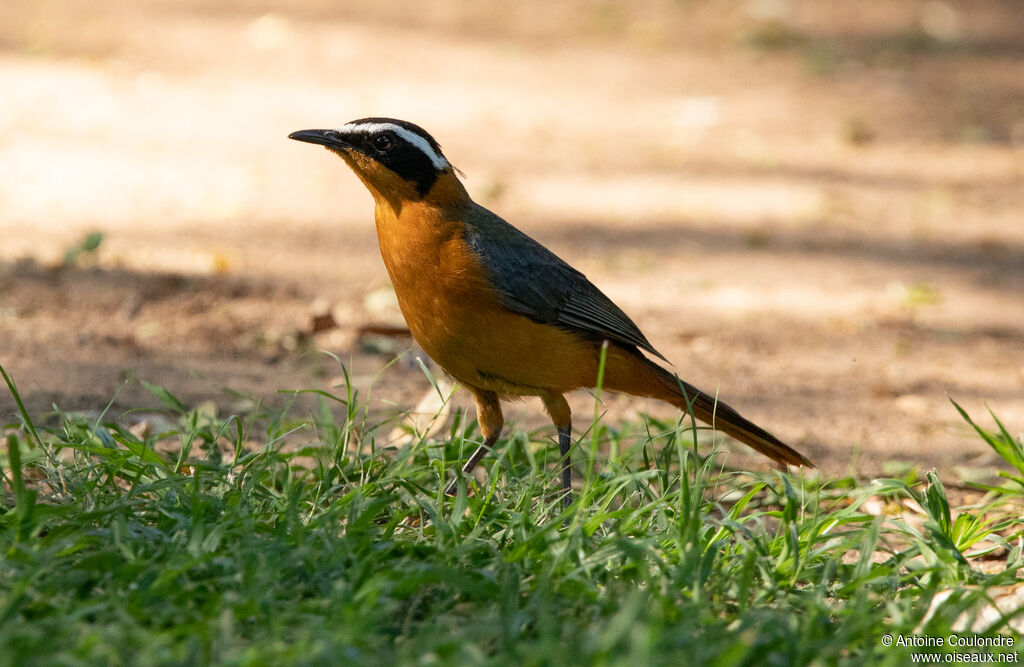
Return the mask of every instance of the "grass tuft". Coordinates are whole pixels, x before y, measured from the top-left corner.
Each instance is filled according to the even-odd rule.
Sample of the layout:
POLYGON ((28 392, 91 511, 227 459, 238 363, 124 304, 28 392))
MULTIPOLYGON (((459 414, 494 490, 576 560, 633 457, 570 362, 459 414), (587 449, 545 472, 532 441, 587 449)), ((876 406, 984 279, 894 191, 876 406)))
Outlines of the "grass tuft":
MULTIPOLYGON (((903 664, 915 648, 883 645, 882 635, 947 635, 975 622, 998 586, 1015 585, 1021 565, 1019 512, 1006 511, 1024 492, 1016 474, 978 506, 954 509, 939 478, 879 480, 869 484, 725 470, 715 452, 701 457, 690 424, 650 420, 610 428, 595 417, 575 458, 589 473, 575 503, 563 510, 558 493, 558 451, 546 433, 514 432, 485 463, 488 480, 449 500, 441 492, 456 463, 479 440, 476 424, 458 414, 448 438, 434 443, 416 435, 397 445, 383 440, 392 425, 377 421, 351 385, 339 395, 315 390, 316 407, 302 415, 291 401, 282 409, 219 417, 208 409, 189 407, 162 386, 146 385, 166 410, 160 428, 130 428, 109 414, 94 422, 67 412, 37 428, 4 372, 21 419, 6 425, 0 508, 0 647, 10 664, 550 663, 645 664, 828 664, 841 661, 903 664), (868 511, 881 500, 889 506, 910 503, 924 515, 868 511), (997 552, 1006 554, 995 568, 974 566, 997 552)), ((1000 423, 998 434, 979 434, 1020 473, 1021 449, 1000 423)), ((977 631, 987 636, 1012 632, 1008 615, 977 631)))

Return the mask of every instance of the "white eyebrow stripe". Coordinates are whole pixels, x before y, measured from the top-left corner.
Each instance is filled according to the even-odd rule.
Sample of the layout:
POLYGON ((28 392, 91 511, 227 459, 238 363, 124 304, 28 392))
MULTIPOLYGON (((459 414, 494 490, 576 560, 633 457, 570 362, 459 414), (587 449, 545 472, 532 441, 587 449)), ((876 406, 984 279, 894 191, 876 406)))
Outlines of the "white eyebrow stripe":
POLYGON ((340 133, 344 133, 391 131, 419 149, 430 159, 435 168, 442 170, 450 167, 450 163, 441 155, 434 150, 428 141, 418 134, 400 126, 390 123, 349 123, 335 130, 340 133))

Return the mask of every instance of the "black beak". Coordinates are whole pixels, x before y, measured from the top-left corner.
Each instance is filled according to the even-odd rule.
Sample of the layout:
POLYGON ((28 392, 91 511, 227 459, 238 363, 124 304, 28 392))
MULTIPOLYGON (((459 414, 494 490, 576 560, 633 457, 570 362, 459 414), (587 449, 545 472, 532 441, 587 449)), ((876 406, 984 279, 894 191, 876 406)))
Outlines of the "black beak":
POLYGON ((294 132, 288 135, 288 138, 299 141, 321 145, 331 149, 342 149, 353 148, 350 144, 342 140, 341 136, 337 131, 328 129, 309 129, 294 132))

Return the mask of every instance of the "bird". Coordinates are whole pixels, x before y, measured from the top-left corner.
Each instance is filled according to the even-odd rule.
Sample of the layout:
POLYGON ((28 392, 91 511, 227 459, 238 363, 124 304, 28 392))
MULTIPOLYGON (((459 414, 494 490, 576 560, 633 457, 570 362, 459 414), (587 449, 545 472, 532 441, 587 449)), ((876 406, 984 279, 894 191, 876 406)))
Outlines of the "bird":
MULTIPOLYGON (((436 140, 419 125, 395 118, 367 117, 330 129, 305 129, 288 134, 292 140, 319 145, 341 157, 372 195, 380 252, 410 332, 425 353, 472 395, 483 441, 461 468, 466 476, 498 442, 504 423, 501 401, 538 396, 557 431, 561 460, 561 499, 566 508, 572 501, 571 473, 572 415, 565 395, 575 389, 596 387, 603 356, 603 390, 663 400, 760 452, 784 468, 789 465, 814 467, 809 459, 720 400, 694 387, 643 354, 669 363, 625 313, 579 271, 501 217, 473 200, 436 140)), ((446 487, 446 495, 457 494, 459 474, 446 487)))

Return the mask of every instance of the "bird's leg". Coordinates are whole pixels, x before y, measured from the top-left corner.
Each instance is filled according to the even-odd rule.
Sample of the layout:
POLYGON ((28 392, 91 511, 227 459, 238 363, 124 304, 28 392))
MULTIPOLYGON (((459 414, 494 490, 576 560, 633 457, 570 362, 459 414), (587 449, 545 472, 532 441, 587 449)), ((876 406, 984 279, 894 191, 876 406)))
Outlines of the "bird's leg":
MULTIPOLYGON (((473 395, 477 411, 478 422, 485 441, 474 452, 462 467, 462 474, 466 475, 470 474, 485 455, 490 452, 499 438, 503 425, 503 418, 498 395, 492 391, 482 390, 467 387, 473 395)), ((445 494, 449 496, 457 495, 459 475, 456 475, 446 489, 445 494)))
POLYGON ((563 494, 562 499, 563 507, 568 507, 572 501, 571 472, 571 456, 570 452, 572 427, 571 422, 571 410, 563 395, 555 392, 551 392, 541 396, 545 408, 555 424, 558 433, 561 467, 561 477, 563 494))
POLYGON ((562 497, 563 506, 567 508, 572 503, 571 470, 570 464, 571 428, 571 422, 563 426, 558 426, 558 431, 560 451, 562 464, 562 488, 564 493, 562 497))
MULTIPOLYGON (((461 471, 463 475, 469 475, 484 456, 491 451, 500 434, 500 430, 485 439, 484 443, 477 448, 463 466, 461 471)), ((445 490, 445 494, 449 496, 453 496, 457 495, 459 475, 456 475, 445 490)))

